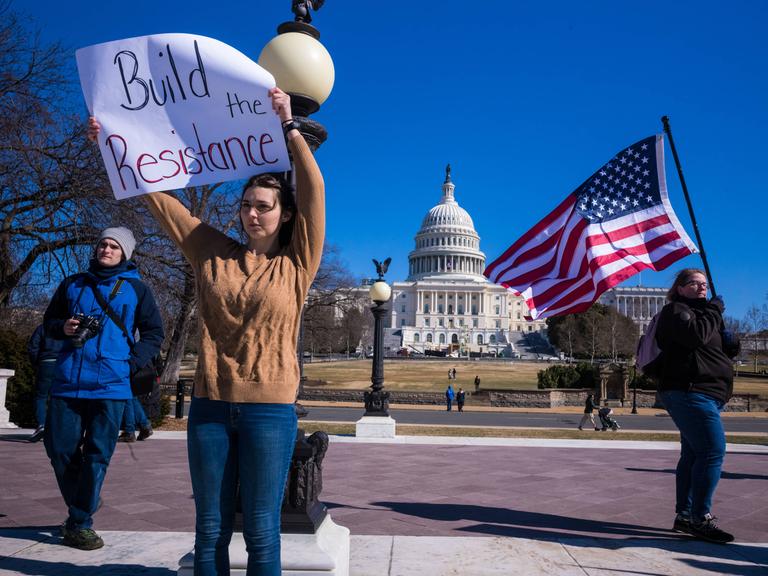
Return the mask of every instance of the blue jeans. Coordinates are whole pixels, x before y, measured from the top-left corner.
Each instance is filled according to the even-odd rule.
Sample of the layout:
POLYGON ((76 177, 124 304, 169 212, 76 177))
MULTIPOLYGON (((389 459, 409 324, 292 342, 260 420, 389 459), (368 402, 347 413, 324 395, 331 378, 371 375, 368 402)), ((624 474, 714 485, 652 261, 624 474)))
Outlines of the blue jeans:
POLYGON ((279 576, 281 572, 280 547, 280 514, 286 479, 296 439, 297 421, 294 406, 290 404, 233 403, 192 397, 188 424, 188 448, 190 472, 196 508, 196 526, 194 576, 221 576, 230 574, 228 548, 232 534, 236 505, 236 492, 239 479, 243 516, 243 534, 248 554, 247 575, 252 576, 279 576))
POLYGON ((149 427, 149 422, 143 409, 141 402, 135 397, 130 400, 126 401, 125 411, 123 421, 123 431, 130 433, 135 433, 137 424, 141 430, 149 427))
POLYGON ((681 440, 681 452, 676 471, 676 513, 689 515, 696 521, 702 519, 711 509, 713 495, 719 481, 726 449, 725 442, 725 435, 720 416, 723 403, 711 397, 700 393, 673 390, 660 392, 662 401, 680 432, 681 440))
POLYGON ((36 375, 35 413, 38 426, 44 425, 46 421, 48 398, 51 385, 55 377, 56 371, 56 359, 49 361, 43 361, 39 364, 36 375))
POLYGON ((114 451, 126 400, 100 400, 57 397, 53 396, 50 400, 47 417, 44 441, 47 454, 53 467, 60 490, 69 511, 67 527, 71 529, 91 529, 93 522, 92 516, 97 509, 100 493, 109 463, 114 451))

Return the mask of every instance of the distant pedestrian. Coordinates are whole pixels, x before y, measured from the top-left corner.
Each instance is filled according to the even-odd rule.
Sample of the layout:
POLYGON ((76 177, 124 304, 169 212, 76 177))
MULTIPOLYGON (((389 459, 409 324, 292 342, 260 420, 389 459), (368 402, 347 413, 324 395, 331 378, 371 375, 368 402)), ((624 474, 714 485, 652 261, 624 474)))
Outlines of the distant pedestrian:
POLYGON ((453 379, 453 373, 452 369, 449 369, 448 372, 448 379, 451 380, 453 379))
POLYGON ((37 422, 37 428, 29 438, 29 442, 37 442, 43 438, 44 434, 49 392, 56 373, 56 361, 59 353, 64 343, 63 339, 54 338, 45 331, 44 324, 40 324, 35 330, 29 341, 27 350, 30 361, 35 369, 35 384, 36 388, 35 399, 35 414, 37 422))
POLYGON ((455 367, 451 369, 452 375, 453 376, 451 376, 453 380, 456 380, 456 369, 455 367))
POLYGON ((150 437, 153 433, 152 427, 140 401, 134 396, 131 401, 127 401, 123 417, 123 423, 122 427, 123 431, 118 438, 118 442, 124 442, 131 443, 137 440, 143 441, 150 437), (138 439, 136 436, 136 428, 139 428, 138 439))
POLYGON ((449 384, 445 392, 446 403, 447 407, 447 411, 451 411, 452 409, 452 405, 454 398, 454 391, 451 384, 449 384))
POLYGON ((474 381, 475 393, 479 392, 481 381, 479 375, 476 375, 474 379, 474 381))
POLYGON ((594 394, 590 393, 586 398, 584 410, 584 414, 579 424, 578 429, 583 431, 583 426, 589 421, 592 427, 596 430, 601 430, 595 424, 593 413, 595 408, 594 394))
POLYGON ((463 412, 463 408, 464 406, 466 393, 462 390, 464 389, 460 387, 457 393, 456 398, 457 402, 458 412, 463 412))

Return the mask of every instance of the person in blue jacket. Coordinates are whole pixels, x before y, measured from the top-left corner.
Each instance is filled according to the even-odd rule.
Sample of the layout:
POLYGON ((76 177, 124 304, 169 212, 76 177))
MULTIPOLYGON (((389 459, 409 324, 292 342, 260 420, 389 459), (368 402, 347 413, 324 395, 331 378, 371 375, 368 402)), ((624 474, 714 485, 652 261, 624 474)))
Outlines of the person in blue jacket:
POLYGON ((30 361, 35 369, 35 382, 36 386, 35 403, 35 412, 37 427, 29 439, 30 442, 37 442, 43 438, 46 418, 49 393, 55 374, 57 357, 64 343, 62 339, 52 338, 46 331, 42 322, 35 330, 29 340, 27 350, 30 361))
POLYGON ((67 339, 57 358, 55 376, 51 389, 44 441, 61 492, 68 509, 68 518, 62 528, 63 544, 85 550, 103 547, 103 541, 93 529, 93 515, 99 506, 101 489, 116 443, 125 405, 133 397, 130 385, 131 374, 148 363, 158 352, 163 340, 162 321, 151 290, 141 281, 136 265, 130 260, 136 243, 131 231, 123 227, 106 228, 99 237, 94 256, 87 271, 67 277, 57 289, 45 313, 45 328, 52 336, 67 339), (121 320, 125 331, 113 319, 121 320))

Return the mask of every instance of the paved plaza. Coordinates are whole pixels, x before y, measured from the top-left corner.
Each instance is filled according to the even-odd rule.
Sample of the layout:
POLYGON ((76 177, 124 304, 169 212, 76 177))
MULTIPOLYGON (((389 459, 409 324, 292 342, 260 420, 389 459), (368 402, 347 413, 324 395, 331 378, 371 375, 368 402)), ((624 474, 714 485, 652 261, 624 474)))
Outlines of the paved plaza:
MULTIPOLYGON (((768 575, 768 448, 757 446, 730 446, 714 507, 725 528, 735 533, 738 541, 725 547, 703 543, 671 533, 676 447, 673 443, 400 437, 394 441, 364 442, 349 437, 333 437, 324 465, 323 499, 336 523, 351 529, 351 572, 352 576, 533 575, 541 574, 588 575, 768 575)), ((145 443, 119 444, 103 489, 104 505, 95 517, 95 526, 107 544, 101 551, 85 552, 63 547, 55 534, 66 513, 42 445, 25 443, 19 434, 7 430, 0 438, 0 575, 131 575, 170 576, 175 574, 179 558, 192 548, 194 514, 183 433, 159 432, 145 443)))

